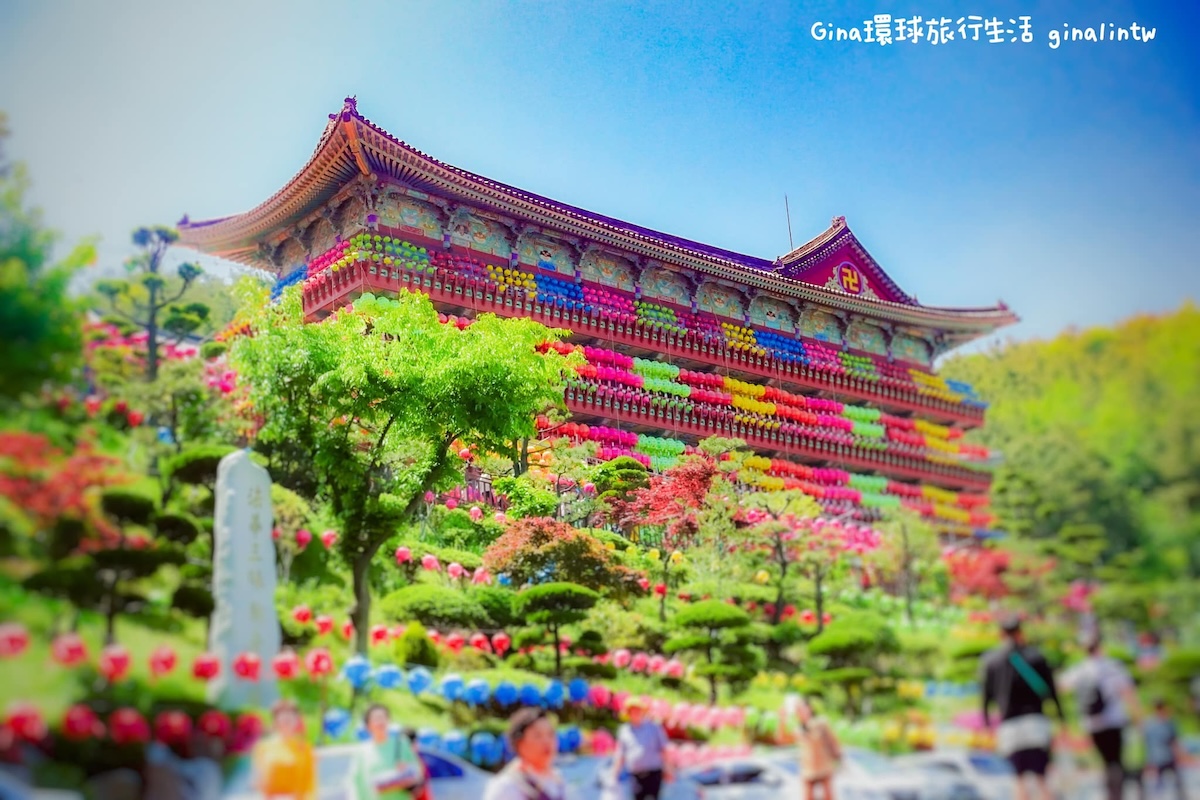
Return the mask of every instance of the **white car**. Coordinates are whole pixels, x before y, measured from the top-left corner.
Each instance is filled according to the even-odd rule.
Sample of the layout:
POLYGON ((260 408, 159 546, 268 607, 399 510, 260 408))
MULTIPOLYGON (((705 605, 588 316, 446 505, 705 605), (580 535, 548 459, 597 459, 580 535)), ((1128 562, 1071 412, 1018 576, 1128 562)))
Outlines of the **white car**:
MULTIPOLYGON (((974 800, 981 800, 981 796, 967 780, 926 771, 907 768, 878 753, 860 748, 845 748, 840 769, 835 778, 835 789, 839 797, 861 798, 865 800, 974 800)), ((794 752, 789 750, 776 755, 777 763, 794 772, 798 772, 799 766, 794 752)))
POLYGON ((896 759, 897 764, 941 774, 954 776, 969 782, 985 800, 1011 800, 1016 794, 1016 776, 1009 762, 1001 757, 989 752, 957 749, 946 749, 913 754, 896 759))

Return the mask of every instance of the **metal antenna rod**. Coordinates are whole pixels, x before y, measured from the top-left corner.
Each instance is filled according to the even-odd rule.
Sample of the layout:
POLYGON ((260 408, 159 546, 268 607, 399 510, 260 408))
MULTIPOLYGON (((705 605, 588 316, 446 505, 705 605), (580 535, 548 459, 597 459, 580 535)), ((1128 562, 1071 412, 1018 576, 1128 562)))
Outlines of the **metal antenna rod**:
POLYGON ((790 209, 788 203, 788 198, 785 193, 785 212, 787 216, 787 220, 789 239, 789 251, 794 250, 794 244, 792 234, 792 229, 790 219, 790 209))

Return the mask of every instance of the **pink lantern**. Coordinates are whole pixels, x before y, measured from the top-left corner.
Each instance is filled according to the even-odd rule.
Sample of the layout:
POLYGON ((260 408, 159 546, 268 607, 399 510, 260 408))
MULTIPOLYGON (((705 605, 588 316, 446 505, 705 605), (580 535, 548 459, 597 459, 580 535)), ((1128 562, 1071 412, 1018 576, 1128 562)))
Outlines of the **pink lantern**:
POLYGON ((591 740, 591 749, 593 754, 600 756, 606 755, 612 752, 615 746, 615 741, 611 733, 603 729, 599 729, 593 733, 591 740))
POLYGON ((209 653, 202 653, 195 658, 192 671, 195 678, 201 680, 208 681, 213 679, 220 673, 221 663, 219 659, 216 655, 209 653))
POLYGON ((481 566, 474 571, 472 578, 472 583, 476 585, 483 585, 491 583, 491 577, 487 570, 481 566))
POLYGON ((597 684, 590 687, 588 697, 592 705, 599 708, 607 706, 611 700, 612 694, 610 690, 605 686, 597 684))
POLYGON ((330 530, 326 530, 321 535, 322 544, 328 549, 333 547, 338 540, 338 535, 336 531, 330 530))
POLYGON ((648 665, 649 658, 646 653, 639 652, 632 656, 630 663, 630 669, 634 672, 641 672, 645 671, 648 665))
POLYGON ((465 576, 466 572, 462 565, 456 562, 453 562, 447 566, 447 575, 452 579, 459 579, 465 576))
POLYGON ((458 454, 460 458, 465 461, 470 461, 472 457, 471 449, 467 448, 462 448, 458 454))
POLYGON ((650 673, 657 675, 663 673, 666 662, 666 659, 660 655, 655 655, 650 657, 647 664, 647 668, 650 673))
POLYGON ((665 664, 664 670, 667 677, 675 679, 680 679, 684 676, 685 670, 685 666, 680 660, 672 659, 665 664))
POLYGON ((448 498, 445 502, 445 506, 448 510, 452 510, 456 509, 458 504, 456 499, 452 498, 448 498))
POLYGON ((511 645, 511 637, 507 634, 503 632, 498 632, 492 636, 491 643, 496 653, 502 656, 506 653, 511 645))
POLYGON ((427 629, 427 635, 431 642, 435 644, 440 644, 442 641, 442 636, 440 632, 435 629, 427 629))
POLYGON ((167 744, 177 744, 186 742, 192 731, 192 719, 185 713, 178 710, 168 710, 160 713, 155 719, 154 727, 155 739, 167 744))
POLYGON ((297 677, 300 671, 300 662, 298 657, 292 650, 284 650, 277 654, 272 660, 272 669, 277 678, 281 680, 291 680, 297 677))
POLYGON ((99 661, 99 671, 110 683, 118 681, 126 675, 131 665, 131 657, 129 651, 121 645, 110 645, 102 651, 99 661))
POLYGON ((647 578, 643 577, 638 580, 638 584, 640 588, 644 591, 649 590, 650 586, 650 582, 647 578))
POLYGON ((474 522, 478 522, 482 519, 483 515, 483 510, 478 506, 472 506, 469 512, 470 519, 474 522))
POLYGON ((395 560, 398 565, 406 564, 412 560, 412 553, 410 548, 402 546, 396 549, 395 554, 395 560))
POLYGON ((424 500, 426 504, 431 504, 436 500, 436 495, 431 491, 426 491, 424 495, 424 500))
POLYGON ((632 660, 632 654, 626 649, 619 649, 613 653, 613 657, 612 661, 614 666, 619 669, 624 669, 629 666, 632 660))
POLYGON ((295 537, 296 542, 300 549, 305 549, 312 540, 312 533, 306 529, 301 529, 296 532, 295 537))
POLYGON ((257 654, 250 652, 244 652, 235 657, 233 664, 233 670, 235 674, 239 679, 247 681, 258 681, 261 667, 261 659, 257 654))
POLYGON ((164 676, 168 674, 174 670, 177 662, 177 655, 173 648, 168 645, 162 645, 154 650, 151 655, 149 661, 149 670, 152 676, 156 678, 164 676))
POLYGON ((611 706, 613 710, 618 713, 623 711, 630 697, 630 692, 621 691, 614 694, 611 700, 611 706))
POLYGON ((70 667, 82 663, 87 657, 86 648, 82 640, 77 634, 68 633, 57 636, 52 642, 51 651, 53 660, 61 666, 70 667))
POLYGON ((399 639, 403 637, 406 630, 406 626, 402 625, 398 625, 391 628, 390 634, 392 639, 399 639))
POLYGON ((430 571, 435 571, 440 569, 440 565, 437 557, 432 554, 427 554, 422 557, 421 564, 424 569, 430 571))
POLYGON ((308 651, 305 656, 305 667, 311 678, 319 678, 324 677, 332 673, 333 669, 333 662, 331 657, 329 651, 323 648, 318 648, 308 651))
POLYGON ((670 718, 678 724, 686 723, 690 717, 692 706, 684 702, 680 702, 673 707, 670 718))
POLYGON ((495 522, 499 524, 503 524, 507 522, 507 516, 502 512, 496 512, 493 517, 495 522))
POLYGON ((93 710, 86 705, 78 704, 68 709, 63 718, 61 726, 63 734, 68 740, 79 741, 101 737, 104 732, 103 724, 93 710))
POLYGON ((47 726, 40 712, 33 704, 25 702, 18 702, 11 705, 8 710, 7 725, 19 740, 34 742, 39 741, 45 737, 47 732, 47 726))
POLYGON ((21 623, 5 623, 0 625, 0 658, 9 658, 18 656, 27 649, 29 642, 29 635, 27 630, 21 623))
POLYGON ((307 605, 298 605, 292 609, 292 617, 298 624, 306 624, 312 620, 312 611, 307 605))

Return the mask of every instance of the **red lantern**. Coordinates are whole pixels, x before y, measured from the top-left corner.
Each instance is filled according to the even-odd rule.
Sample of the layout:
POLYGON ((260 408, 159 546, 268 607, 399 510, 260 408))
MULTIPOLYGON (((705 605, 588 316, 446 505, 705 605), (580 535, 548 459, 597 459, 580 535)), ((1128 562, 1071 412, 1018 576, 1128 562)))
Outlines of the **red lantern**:
POLYGON ((137 710, 130 708, 122 708, 113 712, 108 718, 108 728, 110 737, 115 744, 146 743, 150 737, 150 728, 147 722, 137 710))
POLYGON ((300 624, 306 624, 312 620, 313 615, 311 609, 305 605, 298 605, 292 609, 292 616, 295 621, 300 624))
POLYGON ((200 716, 197 722, 197 728, 208 736, 224 740, 229 734, 231 730, 231 721, 226 714, 218 710, 213 709, 205 712, 200 716))
POLYGON ((221 662, 217 656, 209 653, 204 653, 197 656, 193 663, 193 676, 200 680, 208 681, 214 679, 219 675, 221 668, 221 662))
POLYGON ((272 539, 277 541, 281 538, 282 534, 282 530, 278 527, 272 528, 272 539))
POLYGON ((173 671, 177 662, 177 657, 175 651, 169 645, 162 645, 154 650, 151 655, 149 661, 149 669, 152 676, 156 678, 166 675, 173 671))
POLYGON ((353 638, 355 633, 355 628, 352 620, 348 620, 342 625, 341 632, 345 639, 349 640, 353 638))
POLYGON ((458 455, 462 460, 467 461, 471 460, 472 454, 469 448, 464 448, 459 451, 458 455))
POLYGON ((31 703, 18 702, 9 707, 7 723, 16 737, 24 741, 35 742, 44 738, 47 732, 46 724, 39 710, 31 703))
POLYGON ((641 589, 645 591, 649 590, 650 586, 650 582, 647 578, 643 577, 638 580, 638 584, 641 589))
POLYGON ((332 659, 328 651, 323 648, 318 648, 309 651, 305 657, 305 667, 310 676, 314 678, 319 678, 330 674, 333 669, 333 664, 332 659))
POLYGON ((372 644, 378 645, 385 643, 388 639, 389 633, 388 626, 383 624, 376 624, 370 630, 370 637, 372 644))
POLYGON ((125 647, 118 645, 110 645, 102 651, 99 661, 99 671, 110 683, 118 681, 126 675, 130 667, 131 659, 129 652, 125 647))
POLYGON ((233 671, 238 678, 248 681, 255 681, 259 680, 261 665, 261 658, 255 653, 247 652, 242 653, 235 657, 233 664, 233 671))
POLYGON ((506 653, 511 645, 511 637, 507 634, 503 632, 498 632, 491 637, 491 642, 495 652, 502 656, 506 653))
POLYGON ((263 734, 263 721, 256 715, 249 713, 239 715, 234 725, 235 750, 239 752, 250 747, 263 734))
POLYGON ((83 662, 87 657, 86 648, 82 640, 77 634, 68 633, 60 635, 54 639, 51 650, 53 660, 62 666, 71 667, 83 662))
POLYGON ((300 663, 296 654, 290 650, 284 650, 276 655, 272 661, 272 669, 275 675, 281 680, 289 680, 293 679, 299 675, 300 667, 300 663))
POLYGON ((18 656, 27 649, 29 642, 29 634, 25 627, 19 623, 0 624, 0 658, 9 658, 18 656))
POLYGON ((312 540, 312 533, 306 529, 301 529, 296 532, 295 536, 296 542, 300 549, 305 549, 312 540))
POLYGON ((489 643, 485 634, 476 632, 469 638, 468 643, 474 648, 478 650, 485 651, 489 650, 489 643))
POLYGON ((320 538, 324 546, 328 549, 332 548, 336 543, 338 539, 338 535, 336 531, 331 530, 327 530, 322 533, 320 538))
POLYGON ((78 704, 68 709, 62 720, 62 733, 68 740, 79 741, 94 738, 98 738, 104 734, 104 725, 92 709, 86 705, 78 704))
POLYGON ((186 742, 192 731, 192 719, 185 713, 178 710, 169 710, 160 713, 155 720, 154 727, 155 739, 167 744, 178 744, 186 742))
POLYGON ((446 639, 445 645, 453 652, 457 653, 462 650, 466 642, 465 638, 460 633, 451 633, 446 639))
POLYGON ((327 635, 332 631, 334 622, 331 616, 325 615, 320 615, 315 618, 315 622, 317 629, 319 635, 327 635))
POLYGON ((663 583, 659 583, 654 586, 654 593, 658 596, 665 596, 667 590, 667 586, 663 583))
POLYGON ((395 560, 398 565, 406 564, 412 560, 412 553, 410 548, 401 546, 396 549, 395 554, 395 560))

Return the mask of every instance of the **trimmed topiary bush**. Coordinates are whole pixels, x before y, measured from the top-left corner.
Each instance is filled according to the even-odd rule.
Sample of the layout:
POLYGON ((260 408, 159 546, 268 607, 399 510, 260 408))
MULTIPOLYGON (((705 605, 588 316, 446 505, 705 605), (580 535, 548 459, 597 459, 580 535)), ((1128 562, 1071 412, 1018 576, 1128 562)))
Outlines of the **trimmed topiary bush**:
POLYGON ((381 602, 382 613, 390 620, 401 622, 418 621, 423 625, 439 629, 486 627, 490 622, 488 614, 478 602, 460 591, 446 587, 426 584, 418 584, 401 589, 386 596, 381 602))

